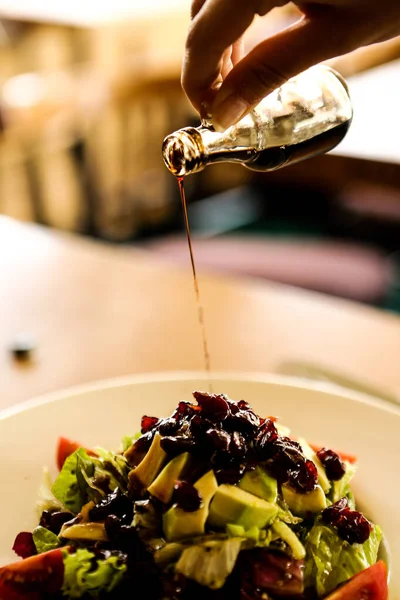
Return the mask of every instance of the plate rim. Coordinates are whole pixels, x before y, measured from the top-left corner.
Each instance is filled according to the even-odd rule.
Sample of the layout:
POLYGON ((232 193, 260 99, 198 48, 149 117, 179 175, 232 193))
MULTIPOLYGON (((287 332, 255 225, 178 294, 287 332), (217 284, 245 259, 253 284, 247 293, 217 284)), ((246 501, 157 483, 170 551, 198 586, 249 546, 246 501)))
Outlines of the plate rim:
POLYGON ((252 371, 216 370, 209 374, 202 370, 172 370, 138 373, 93 380, 85 383, 68 386, 38 395, 0 410, 0 423, 10 418, 38 407, 59 401, 69 397, 75 397, 83 394, 130 385, 168 382, 176 382, 194 379, 205 382, 211 380, 243 381, 281 385, 293 388, 314 391, 326 394, 332 394, 357 403, 369 405, 400 418, 400 406, 375 396, 349 389, 329 381, 313 380, 306 378, 263 371, 252 371))

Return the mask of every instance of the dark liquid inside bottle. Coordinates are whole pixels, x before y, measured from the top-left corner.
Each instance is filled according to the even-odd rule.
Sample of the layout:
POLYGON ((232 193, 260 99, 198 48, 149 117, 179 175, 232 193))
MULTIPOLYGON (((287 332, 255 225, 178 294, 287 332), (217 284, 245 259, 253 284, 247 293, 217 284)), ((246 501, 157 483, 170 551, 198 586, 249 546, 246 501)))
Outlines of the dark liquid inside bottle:
POLYGON ((251 170, 263 172, 273 171, 285 166, 299 162, 327 152, 331 150, 339 144, 345 136, 351 124, 351 119, 331 129, 309 139, 299 143, 275 147, 270 147, 260 151, 241 147, 217 152, 210 154, 209 159, 210 164, 221 162, 238 162, 243 164, 251 170))
POLYGON ((349 120, 331 129, 308 140, 295 144, 278 147, 267 148, 255 154, 254 158, 243 161, 249 169, 257 171, 272 171, 285 166, 325 153, 332 149, 340 143, 345 136, 352 122, 349 120))

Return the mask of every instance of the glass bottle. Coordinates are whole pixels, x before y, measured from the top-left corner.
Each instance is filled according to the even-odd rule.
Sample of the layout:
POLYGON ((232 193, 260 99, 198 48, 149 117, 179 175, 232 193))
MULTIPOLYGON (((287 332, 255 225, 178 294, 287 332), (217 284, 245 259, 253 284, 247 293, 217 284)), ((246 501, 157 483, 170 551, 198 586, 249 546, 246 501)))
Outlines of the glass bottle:
POLYGON ((220 162, 237 162, 252 170, 259 171, 272 171, 333 149, 346 135, 352 119, 352 106, 347 85, 343 78, 331 68, 323 65, 317 65, 292 78, 266 97, 246 116, 223 133, 219 133, 205 123, 198 127, 189 127, 181 129, 171 134, 164 139, 162 150, 164 161, 167 167, 175 176, 180 177, 203 170, 207 165, 220 162))

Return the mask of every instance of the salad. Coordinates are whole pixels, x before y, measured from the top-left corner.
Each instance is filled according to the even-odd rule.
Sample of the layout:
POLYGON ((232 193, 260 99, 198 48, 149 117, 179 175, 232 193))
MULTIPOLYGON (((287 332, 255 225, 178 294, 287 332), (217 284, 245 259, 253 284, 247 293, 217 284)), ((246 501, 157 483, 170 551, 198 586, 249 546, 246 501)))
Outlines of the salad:
POLYGON ((193 600, 203 598, 221 600, 327 599, 332 600, 386 600, 388 592, 386 565, 378 557, 382 536, 381 529, 357 510, 351 484, 356 468, 356 458, 290 436, 290 431, 273 417, 259 417, 245 400, 233 401, 225 395, 195 391, 194 402, 182 401, 168 418, 142 416, 140 433, 123 439, 120 449, 115 452, 101 448, 89 449, 61 437, 57 452, 59 475, 52 482, 46 468, 37 501, 38 525, 32 532, 19 532, 12 547, 22 559, 0 569, 0 600, 27 600, 77 598, 169 600, 193 600))

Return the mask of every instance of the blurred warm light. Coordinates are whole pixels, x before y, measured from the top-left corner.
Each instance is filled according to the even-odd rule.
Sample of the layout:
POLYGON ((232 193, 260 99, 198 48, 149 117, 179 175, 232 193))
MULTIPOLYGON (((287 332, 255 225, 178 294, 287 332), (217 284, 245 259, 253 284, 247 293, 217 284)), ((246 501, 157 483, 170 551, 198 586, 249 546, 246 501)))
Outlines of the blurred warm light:
POLYGON ((160 15, 180 10, 189 11, 190 4, 188 0, 134 0, 70 0, 66 2, 51 0, 0 0, 0 13, 1 17, 18 18, 29 18, 42 21, 52 21, 90 26, 128 18, 132 19, 150 16, 154 14, 160 15))
POLYGON ((24 74, 12 78, 4 85, 3 92, 3 98, 8 105, 18 108, 26 108, 38 104, 45 96, 46 91, 44 85, 43 79, 38 74, 24 74))

